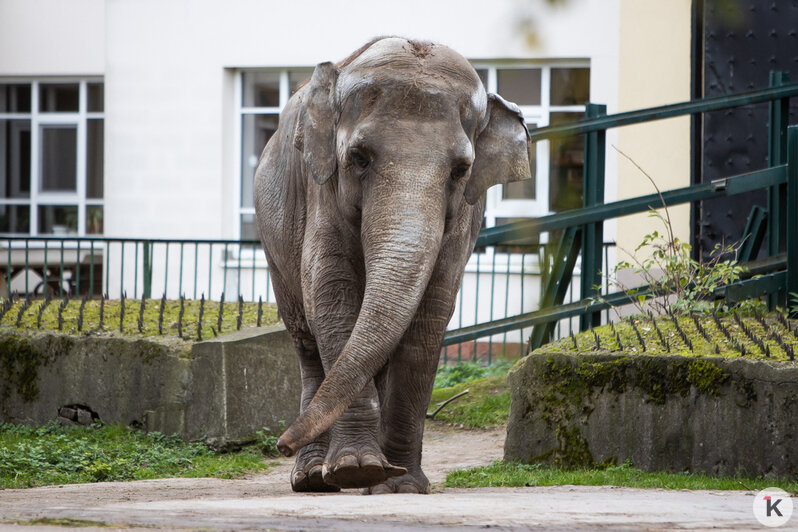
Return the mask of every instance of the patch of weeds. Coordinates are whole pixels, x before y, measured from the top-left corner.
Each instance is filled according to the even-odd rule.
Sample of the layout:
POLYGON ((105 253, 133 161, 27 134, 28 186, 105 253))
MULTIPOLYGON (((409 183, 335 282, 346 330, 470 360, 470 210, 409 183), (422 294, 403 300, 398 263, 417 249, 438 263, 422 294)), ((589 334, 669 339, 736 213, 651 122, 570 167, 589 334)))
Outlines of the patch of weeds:
MULTIPOLYGON (((256 432, 256 446, 264 456, 271 457, 276 457, 281 456, 281 454, 277 447, 277 442, 279 438, 279 433, 275 433, 267 427, 264 428, 256 432)), ((281 432, 285 430, 285 421, 279 421, 280 431, 281 432)))
POLYGON ((628 461, 623 464, 588 468, 566 469, 538 464, 497 461, 488 466, 451 472, 447 475, 444 487, 451 488, 507 487, 577 485, 597 486, 601 485, 643 488, 706 490, 756 490, 776 486, 793 494, 798 493, 798 481, 742 477, 713 477, 702 474, 686 472, 681 473, 647 472, 636 468, 628 461))
POLYGON ((506 424, 509 415, 510 395, 505 375, 497 375, 455 385, 451 387, 433 390, 430 405, 432 407, 467 389, 469 393, 446 406, 442 411, 438 413, 435 419, 448 424, 459 425, 470 428, 490 428, 506 424))
POLYGON ((42 427, 33 427, 24 425, 0 424, 0 488, 22 488, 46 485, 106 481, 133 480, 169 477, 204 477, 233 478, 244 473, 268 468, 259 449, 248 447, 236 453, 216 453, 203 443, 185 443, 177 436, 167 436, 156 432, 144 433, 117 426, 89 427, 62 427, 55 422, 42 427))
POLYGON ((506 375, 514 362, 509 360, 504 360, 500 359, 489 365, 483 365, 476 362, 464 362, 449 366, 442 366, 438 368, 435 379, 434 388, 448 388, 459 384, 497 375, 506 375))

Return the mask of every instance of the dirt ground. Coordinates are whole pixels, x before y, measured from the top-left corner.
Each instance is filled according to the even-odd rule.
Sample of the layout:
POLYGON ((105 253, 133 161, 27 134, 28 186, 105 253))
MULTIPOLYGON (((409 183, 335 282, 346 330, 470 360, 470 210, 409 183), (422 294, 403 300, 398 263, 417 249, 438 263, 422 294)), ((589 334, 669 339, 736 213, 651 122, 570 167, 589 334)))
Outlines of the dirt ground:
MULTIPOLYGON (((498 530, 746 530, 759 527, 752 514, 753 492, 730 492, 645 490, 608 487, 492 488, 465 490, 441 488, 446 475, 450 470, 486 465, 503 455, 504 430, 470 431, 430 424, 425 435, 423 468, 433 484, 432 495, 396 495, 364 496, 351 489, 338 494, 293 494, 288 479, 292 461, 283 458, 267 472, 236 480, 202 479, 167 479, 60 486, 0 491, 0 529, 32 531, 77 526, 91 528, 254 530, 407 530, 488 528, 498 530)), ((790 524, 798 531, 798 520, 790 524)))

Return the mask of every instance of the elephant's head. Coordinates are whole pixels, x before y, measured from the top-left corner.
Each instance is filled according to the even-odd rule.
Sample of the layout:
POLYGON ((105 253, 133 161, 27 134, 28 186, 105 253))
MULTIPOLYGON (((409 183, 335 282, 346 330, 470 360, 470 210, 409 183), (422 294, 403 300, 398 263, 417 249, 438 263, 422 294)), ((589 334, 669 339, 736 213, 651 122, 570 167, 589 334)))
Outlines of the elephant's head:
MULTIPOLYGON (((310 81, 295 97, 302 99, 293 142, 318 186, 328 187, 344 222, 360 235, 366 272, 365 293, 357 323, 342 353, 309 406, 283 435, 277 445, 285 454, 291 455, 329 427, 341 415, 364 385, 379 371, 400 340, 416 312, 438 258, 444 236, 472 222, 472 218, 463 214, 478 208, 488 186, 530 177, 529 136, 519 108, 494 94, 487 94, 475 70, 466 59, 447 47, 387 37, 368 45, 340 64, 318 64, 310 81)), ((453 268, 461 267, 461 262, 452 258, 453 268)))

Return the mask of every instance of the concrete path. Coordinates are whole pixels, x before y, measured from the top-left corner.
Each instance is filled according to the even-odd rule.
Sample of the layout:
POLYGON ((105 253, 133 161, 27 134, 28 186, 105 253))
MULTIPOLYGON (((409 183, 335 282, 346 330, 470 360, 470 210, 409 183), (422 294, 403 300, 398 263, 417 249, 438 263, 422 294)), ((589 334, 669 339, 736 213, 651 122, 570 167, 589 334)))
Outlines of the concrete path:
MULTIPOLYGON (((496 488, 465 490, 439 488, 448 470, 488 463, 501 456, 502 431, 459 431, 437 428, 430 429, 425 439, 425 469, 435 485, 432 495, 399 495, 363 496, 351 491, 338 494, 310 495, 293 494, 288 484, 289 460, 282 460, 268 473, 237 480, 201 479, 170 479, 47 487, 34 489, 0 491, 0 530, 54 530, 53 524, 93 525, 63 520, 76 519, 92 522, 98 527, 186 529, 364 530, 490 529, 503 530, 740 530, 762 529, 752 514, 753 492, 672 491, 601 487, 496 488)), ((791 530, 798 530, 798 518, 793 517, 791 530)))

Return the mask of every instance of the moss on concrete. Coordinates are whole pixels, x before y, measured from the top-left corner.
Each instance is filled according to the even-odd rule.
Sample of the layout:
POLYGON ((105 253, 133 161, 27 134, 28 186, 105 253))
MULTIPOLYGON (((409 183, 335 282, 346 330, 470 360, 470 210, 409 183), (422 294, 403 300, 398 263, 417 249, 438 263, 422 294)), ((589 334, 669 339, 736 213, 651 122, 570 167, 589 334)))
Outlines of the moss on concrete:
POLYGON ((746 350, 745 357, 752 359, 789 360, 789 355, 773 333, 778 334, 787 345, 798 353, 798 321, 790 320, 791 330, 782 324, 774 312, 762 317, 767 325, 767 330, 753 315, 741 316, 740 321, 768 348, 769 356, 745 334, 740 324, 730 315, 719 317, 719 321, 729 333, 729 338, 721 331, 712 317, 702 316, 699 322, 705 334, 701 333, 690 316, 677 316, 678 326, 691 344, 686 344, 673 319, 667 316, 650 317, 646 316, 633 316, 614 324, 614 329, 607 325, 595 328, 598 345, 592 332, 585 332, 561 339, 544 346, 542 350, 569 353, 614 353, 632 356, 644 354, 649 355, 677 355, 687 357, 703 357, 720 356, 726 358, 737 358, 743 356, 736 346, 742 344, 746 350), (632 321, 640 334, 639 339, 632 325, 632 321))
MULTIPOLYGON (((82 334, 120 334, 126 336, 150 337, 161 336, 193 341, 210 339, 219 334, 232 332, 238 329, 239 302, 227 302, 223 305, 221 328, 218 320, 220 308, 219 302, 206 301, 203 308, 202 327, 198 328, 199 322, 200 300, 184 300, 184 314, 180 321, 180 301, 166 301, 163 311, 163 319, 159 331, 160 300, 146 300, 139 331, 139 320, 141 300, 125 300, 123 311, 120 300, 106 300, 102 306, 102 327, 100 317, 101 300, 94 299, 86 302, 83 309, 83 318, 80 324, 81 300, 70 300, 63 309, 59 328, 59 312, 60 300, 54 300, 47 304, 42 300, 33 301, 20 317, 24 301, 17 300, 0 319, 0 330, 47 331, 60 331, 69 335, 82 334)), ((257 326, 258 303, 244 302, 241 316, 241 329, 257 326)), ((276 305, 264 303, 262 307, 261 325, 265 326, 278 323, 276 305)))
MULTIPOLYGON (((25 401, 33 401, 39 393, 37 382, 38 366, 42 363, 42 359, 32 345, 29 339, 24 337, 5 336, 0 338, 0 366, 2 367, 4 380, 15 388, 17 392, 25 401)), ((3 396, 9 392, 7 387, 3 396)))

